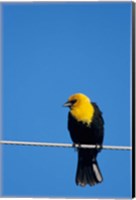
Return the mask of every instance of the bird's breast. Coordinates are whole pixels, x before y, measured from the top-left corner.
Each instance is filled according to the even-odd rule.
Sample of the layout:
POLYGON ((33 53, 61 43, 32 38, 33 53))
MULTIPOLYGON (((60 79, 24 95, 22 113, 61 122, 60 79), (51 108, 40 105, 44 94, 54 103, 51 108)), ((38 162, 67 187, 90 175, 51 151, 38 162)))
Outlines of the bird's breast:
POLYGON ((78 122, 82 122, 83 124, 87 124, 89 126, 92 121, 94 113, 94 109, 92 105, 90 103, 89 106, 84 106, 86 105, 82 106, 78 107, 79 108, 74 108, 70 111, 72 115, 78 122))

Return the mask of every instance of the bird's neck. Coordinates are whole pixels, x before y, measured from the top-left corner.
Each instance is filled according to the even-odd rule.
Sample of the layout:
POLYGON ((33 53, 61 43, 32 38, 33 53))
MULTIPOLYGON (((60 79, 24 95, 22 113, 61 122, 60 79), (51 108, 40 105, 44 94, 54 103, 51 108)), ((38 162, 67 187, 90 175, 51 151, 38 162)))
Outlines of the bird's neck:
POLYGON ((89 103, 89 104, 77 106, 79 107, 77 109, 77 107, 70 110, 72 111, 70 111, 72 115, 77 121, 82 121, 80 122, 85 123, 89 125, 91 123, 94 113, 94 109, 93 105, 89 103))

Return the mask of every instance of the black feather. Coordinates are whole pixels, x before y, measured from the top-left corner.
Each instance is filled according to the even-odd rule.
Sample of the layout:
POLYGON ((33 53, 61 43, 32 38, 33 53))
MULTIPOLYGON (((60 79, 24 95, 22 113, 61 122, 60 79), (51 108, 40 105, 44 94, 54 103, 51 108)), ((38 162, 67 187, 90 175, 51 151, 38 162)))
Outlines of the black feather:
MULTIPOLYGON (((102 117, 102 113, 96 103, 92 103, 92 104, 94 108, 94 114, 91 122, 89 126, 81 121, 80 122, 75 119, 69 111, 68 124, 68 128, 70 132, 70 135, 74 143, 83 144, 89 144, 102 145, 103 141, 104 131, 104 121, 102 117)), ((96 160, 97 154, 101 151, 97 149, 78 149, 78 161, 76 177, 76 184, 79 185, 84 186, 88 183, 91 187, 92 186, 98 183, 102 182, 103 178, 96 160)))

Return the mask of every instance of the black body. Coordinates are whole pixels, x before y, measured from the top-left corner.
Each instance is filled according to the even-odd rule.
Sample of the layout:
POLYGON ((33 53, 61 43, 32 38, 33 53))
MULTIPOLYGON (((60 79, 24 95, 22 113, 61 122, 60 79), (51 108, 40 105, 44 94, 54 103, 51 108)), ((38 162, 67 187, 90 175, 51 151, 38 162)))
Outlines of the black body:
MULTIPOLYGON (((88 127, 88 125, 82 122, 77 121, 71 114, 69 111, 68 124, 68 128, 70 132, 70 136, 71 136, 73 142, 79 144, 93 144, 102 145, 103 141, 104 131, 104 121, 102 117, 102 113, 96 104, 97 103, 92 103, 92 104, 94 108, 94 114, 91 122, 88 127)), ((76 179, 76 184, 83 186, 87 184, 91 185, 91 186, 96 184, 97 183, 102 182, 103 179, 97 162, 96 159, 97 155, 100 150, 98 149, 87 149, 79 148, 78 151, 78 161, 76 179)))

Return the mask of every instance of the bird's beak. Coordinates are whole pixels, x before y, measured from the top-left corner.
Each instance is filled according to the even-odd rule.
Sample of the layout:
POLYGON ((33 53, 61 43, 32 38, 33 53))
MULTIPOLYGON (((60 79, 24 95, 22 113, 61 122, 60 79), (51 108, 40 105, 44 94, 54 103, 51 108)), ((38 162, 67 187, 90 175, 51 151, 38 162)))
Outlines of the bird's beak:
POLYGON ((62 106, 67 107, 71 107, 72 103, 71 105, 71 102, 68 101, 62 106))

